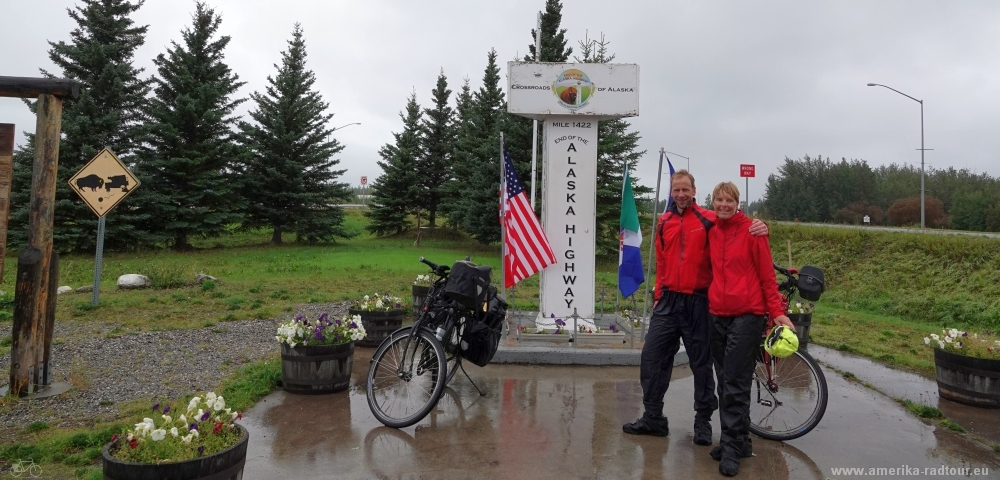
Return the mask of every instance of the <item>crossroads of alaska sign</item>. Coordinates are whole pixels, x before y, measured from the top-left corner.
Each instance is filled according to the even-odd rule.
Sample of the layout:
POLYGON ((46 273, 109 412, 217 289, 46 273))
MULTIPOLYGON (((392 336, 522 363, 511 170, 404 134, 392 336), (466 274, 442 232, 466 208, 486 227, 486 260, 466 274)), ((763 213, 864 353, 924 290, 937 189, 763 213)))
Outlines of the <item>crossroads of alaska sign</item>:
POLYGON ((515 62, 508 62, 508 111, 514 114, 539 119, 552 115, 572 115, 597 116, 601 120, 637 116, 639 103, 638 64, 585 64, 515 62))

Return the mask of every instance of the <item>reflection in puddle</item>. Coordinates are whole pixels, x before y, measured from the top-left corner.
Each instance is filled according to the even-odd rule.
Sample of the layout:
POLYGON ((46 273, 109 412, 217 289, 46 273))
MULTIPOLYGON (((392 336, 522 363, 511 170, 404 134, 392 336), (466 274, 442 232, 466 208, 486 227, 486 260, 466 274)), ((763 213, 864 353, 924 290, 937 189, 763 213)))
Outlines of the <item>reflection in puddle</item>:
MULTIPOLYGON (((399 430, 381 426, 369 412, 362 381, 368 360, 357 361, 351 390, 324 396, 302 396, 276 392, 249 411, 245 423, 252 433, 246 478, 485 478, 524 479, 535 478, 718 478, 718 464, 708 456, 710 448, 692 444, 692 385, 689 369, 678 367, 666 399, 665 413, 670 419, 671 436, 665 438, 625 435, 620 426, 640 416, 642 392, 635 367, 556 367, 493 365, 469 372, 488 395, 480 397, 470 383, 459 375, 446 390, 436 408, 416 426, 399 430)), ((828 478, 831 467, 925 465, 984 466, 983 454, 974 443, 943 435, 919 422, 891 400, 830 374, 832 396, 828 413, 817 429, 804 437, 785 443, 754 439, 755 457, 743 460, 740 471, 746 478, 793 479, 828 478)), ((714 425, 718 442, 718 421, 714 425)))

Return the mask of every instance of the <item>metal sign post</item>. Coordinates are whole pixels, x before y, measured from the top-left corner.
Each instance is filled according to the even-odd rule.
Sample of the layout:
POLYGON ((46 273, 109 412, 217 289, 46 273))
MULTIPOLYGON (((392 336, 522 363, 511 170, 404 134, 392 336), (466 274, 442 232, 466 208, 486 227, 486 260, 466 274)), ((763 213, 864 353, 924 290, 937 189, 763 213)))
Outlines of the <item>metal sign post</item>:
POLYGON ((746 178, 746 189, 744 193, 744 214, 748 210, 749 204, 749 191, 748 187, 749 183, 749 178, 755 177, 755 165, 751 164, 740 164, 740 176, 746 178))
POLYGON ((105 148, 69 179, 70 186, 98 217, 98 226, 92 304, 97 305, 99 301, 99 292, 101 273, 103 262, 103 251, 106 222, 106 215, 137 187, 141 183, 128 169, 113 152, 105 148))
POLYGON ((106 221, 105 215, 98 218, 98 226, 96 252, 95 264, 92 295, 92 305, 98 305, 99 301, 99 291, 103 262, 103 252, 106 221))

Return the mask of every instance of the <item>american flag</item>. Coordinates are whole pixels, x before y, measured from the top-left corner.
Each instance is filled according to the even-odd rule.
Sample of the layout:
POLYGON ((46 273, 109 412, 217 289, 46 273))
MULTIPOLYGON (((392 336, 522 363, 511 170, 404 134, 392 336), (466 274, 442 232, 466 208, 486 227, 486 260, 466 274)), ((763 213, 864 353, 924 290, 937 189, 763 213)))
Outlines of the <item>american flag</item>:
POLYGON ((501 198, 502 228, 504 228, 503 263, 505 282, 505 288, 511 287, 520 281, 555 263, 556 259, 543 230, 534 213, 533 208, 513 167, 513 163, 505 146, 503 146, 503 174, 500 188, 501 198))

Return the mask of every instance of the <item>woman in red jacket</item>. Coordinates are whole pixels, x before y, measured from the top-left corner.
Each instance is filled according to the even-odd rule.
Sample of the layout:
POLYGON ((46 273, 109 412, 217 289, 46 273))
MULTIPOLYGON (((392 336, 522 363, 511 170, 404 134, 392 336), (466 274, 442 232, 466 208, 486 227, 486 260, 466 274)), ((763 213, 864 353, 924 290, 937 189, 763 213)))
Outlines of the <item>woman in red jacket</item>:
POLYGON ((713 191, 713 205, 718 219, 715 227, 709 233, 709 246, 713 276, 708 295, 709 310, 713 317, 713 329, 710 347, 717 378, 721 432, 720 445, 711 451, 711 456, 720 461, 719 472, 729 477, 737 474, 741 457, 753 456, 749 434, 749 414, 750 390, 756 357, 765 327, 778 324, 794 327, 784 312, 784 302, 778 290, 767 236, 751 236, 748 231, 751 220, 738 210, 740 190, 731 182, 722 182, 713 191))

